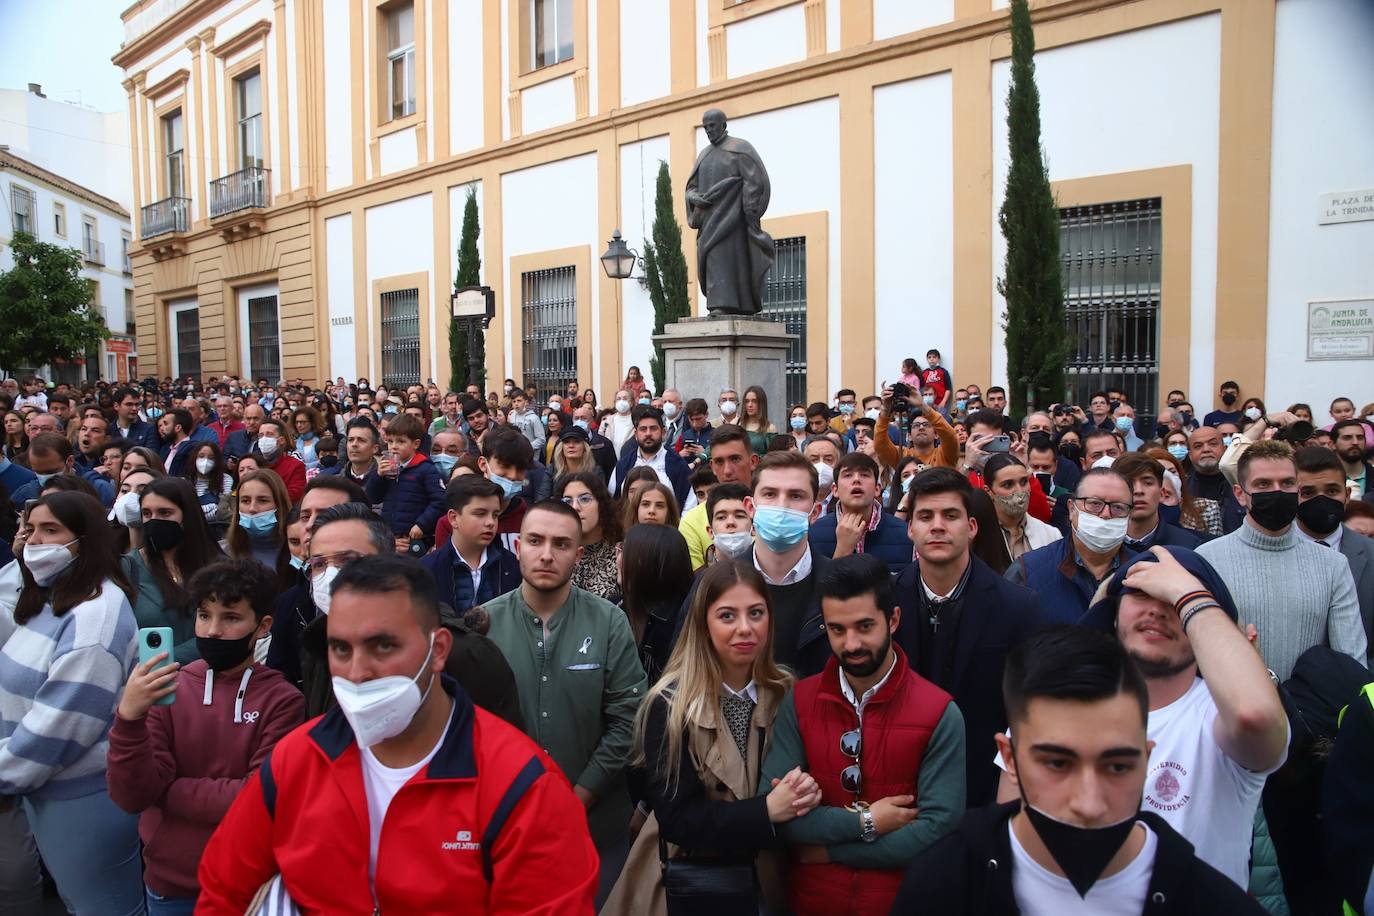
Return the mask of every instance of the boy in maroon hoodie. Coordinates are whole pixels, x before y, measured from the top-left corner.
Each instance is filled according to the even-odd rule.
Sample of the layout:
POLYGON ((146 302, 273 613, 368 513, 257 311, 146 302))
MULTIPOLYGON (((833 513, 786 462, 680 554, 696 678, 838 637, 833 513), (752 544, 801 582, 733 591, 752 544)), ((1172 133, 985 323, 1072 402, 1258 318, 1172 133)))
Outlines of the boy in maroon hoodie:
POLYGON ((253 560, 223 560, 202 569, 189 581, 188 590, 196 616, 196 640, 201 659, 179 668, 175 663, 152 671, 167 653, 135 667, 121 696, 109 738, 107 778, 110 796, 121 809, 140 814, 140 834, 144 845, 145 877, 149 914, 192 914, 199 892, 197 869, 205 845, 245 783, 279 739, 304 721, 304 698, 280 673, 252 660, 254 645, 272 628, 270 612, 276 601, 275 577, 253 560), (175 691, 175 702, 164 707, 153 703, 175 691))

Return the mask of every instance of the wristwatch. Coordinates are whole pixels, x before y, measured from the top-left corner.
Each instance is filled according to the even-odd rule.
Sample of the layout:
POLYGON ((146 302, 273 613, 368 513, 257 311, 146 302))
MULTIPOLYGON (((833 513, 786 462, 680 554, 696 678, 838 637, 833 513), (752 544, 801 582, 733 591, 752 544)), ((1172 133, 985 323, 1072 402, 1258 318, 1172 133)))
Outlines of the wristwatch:
POLYGON ((874 816, 871 810, 865 807, 859 811, 862 823, 861 840, 867 843, 873 843, 878 837, 878 833, 874 816))

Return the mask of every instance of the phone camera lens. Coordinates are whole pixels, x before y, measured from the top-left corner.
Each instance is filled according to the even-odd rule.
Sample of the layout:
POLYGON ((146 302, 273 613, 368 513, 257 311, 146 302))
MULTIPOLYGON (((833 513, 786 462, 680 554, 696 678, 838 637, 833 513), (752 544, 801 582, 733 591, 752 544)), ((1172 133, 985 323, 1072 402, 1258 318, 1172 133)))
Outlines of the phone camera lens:
POLYGON ((147 639, 147 643, 150 648, 157 648, 161 647, 162 639, 159 633, 149 633, 147 639))

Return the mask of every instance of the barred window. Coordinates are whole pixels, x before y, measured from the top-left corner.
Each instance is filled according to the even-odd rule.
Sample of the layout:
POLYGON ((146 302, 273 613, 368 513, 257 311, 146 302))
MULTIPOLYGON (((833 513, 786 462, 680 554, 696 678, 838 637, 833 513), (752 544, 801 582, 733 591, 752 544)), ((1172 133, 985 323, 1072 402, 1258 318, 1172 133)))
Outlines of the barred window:
POLYGON ((762 317, 782 324, 787 333, 797 335, 797 339, 790 343, 786 367, 786 390, 787 404, 780 410, 770 404, 770 411, 775 419, 786 415, 787 409, 796 404, 807 404, 807 292, 806 237, 790 237, 775 240, 776 258, 765 280, 762 298, 762 317))
POLYGON ((578 378, 575 267, 570 266, 522 273, 521 281, 524 383, 536 385, 538 403, 554 393, 563 394, 567 380, 578 378))
POLYGON ((36 236, 36 230, 34 224, 35 195, 29 190, 20 186, 11 184, 11 189, 13 224, 14 231, 36 236))
POLYGON ((282 378, 279 319, 277 297, 273 295, 247 299, 250 374, 254 378, 264 378, 275 380, 282 378))
POLYGON ((419 289, 411 288, 381 294, 381 359, 383 384, 389 389, 420 383, 420 344, 419 289))
POLYGON ((1061 260, 1065 299, 1065 323, 1072 346, 1065 367, 1071 402, 1086 406, 1093 392, 1119 386, 1137 413, 1137 430, 1152 430, 1158 404, 1158 349, 1161 267, 1162 210, 1160 197, 1061 209, 1061 260))

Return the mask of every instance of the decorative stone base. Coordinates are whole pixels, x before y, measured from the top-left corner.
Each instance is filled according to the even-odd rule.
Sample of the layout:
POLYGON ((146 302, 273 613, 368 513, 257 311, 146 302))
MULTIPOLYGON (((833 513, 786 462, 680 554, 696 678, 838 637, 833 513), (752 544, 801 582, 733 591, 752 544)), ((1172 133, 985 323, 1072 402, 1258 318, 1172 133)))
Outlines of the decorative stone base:
POLYGON ((738 391, 742 400, 744 389, 752 385, 760 385, 767 394, 770 417, 779 429, 786 428, 778 419, 786 416, 786 367, 789 348, 798 335, 788 334, 780 323, 752 317, 724 316, 687 319, 664 326, 664 333, 653 338, 664 350, 666 384, 690 396, 705 397, 715 416, 715 399, 721 390, 729 388, 738 391))

